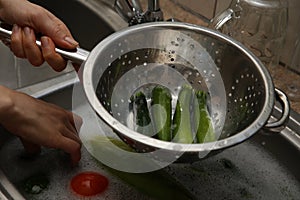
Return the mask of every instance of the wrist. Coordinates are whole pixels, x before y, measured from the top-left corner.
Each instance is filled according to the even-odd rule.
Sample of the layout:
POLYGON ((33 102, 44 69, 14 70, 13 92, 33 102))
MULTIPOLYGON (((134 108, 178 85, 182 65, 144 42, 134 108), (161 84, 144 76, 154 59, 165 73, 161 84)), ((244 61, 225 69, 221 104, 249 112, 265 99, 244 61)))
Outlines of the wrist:
POLYGON ((12 90, 0 85, 0 120, 1 122, 3 118, 4 119, 9 110, 11 110, 12 107, 13 109, 14 104, 12 96, 12 90))

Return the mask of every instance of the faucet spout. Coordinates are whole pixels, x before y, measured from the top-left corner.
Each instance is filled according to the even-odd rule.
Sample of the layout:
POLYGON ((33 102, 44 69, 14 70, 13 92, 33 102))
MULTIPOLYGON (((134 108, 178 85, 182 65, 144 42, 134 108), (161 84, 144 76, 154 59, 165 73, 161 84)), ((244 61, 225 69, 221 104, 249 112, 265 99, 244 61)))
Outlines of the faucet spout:
POLYGON ((148 0, 148 11, 155 12, 155 11, 159 11, 160 10, 159 1, 160 0, 148 0))
POLYGON ((115 9, 122 18, 128 22, 135 16, 143 12, 142 9, 141 5, 139 1, 140 0, 115 0, 115 4, 114 5, 115 9))
POLYGON ((133 25, 148 22, 158 21, 162 21, 163 19, 163 15, 159 5, 159 0, 148 0, 148 10, 145 12, 143 12, 142 7, 139 0, 115 0, 115 4, 114 6, 119 15, 131 25, 133 25))

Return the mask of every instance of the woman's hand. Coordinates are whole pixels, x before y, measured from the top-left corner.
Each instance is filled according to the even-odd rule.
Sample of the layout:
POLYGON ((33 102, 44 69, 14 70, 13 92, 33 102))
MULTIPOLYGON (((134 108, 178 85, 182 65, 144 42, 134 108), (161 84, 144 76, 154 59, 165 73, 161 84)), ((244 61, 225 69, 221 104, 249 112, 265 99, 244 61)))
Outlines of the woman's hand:
POLYGON ((40 150, 40 146, 42 146, 61 149, 70 154, 72 162, 75 164, 80 160, 81 156, 80 150, 81 146, 81 142, 78 136, 78 131, 82 124, 82 119, 78 116, 70 112, 56 106, 34 98, 28 95, 0 86, 0 91, 1 95, 0 102, 0 124, 10 132, 20 137, 26 150, 33 153, 40 150))
POLYGON ((16 56, 22 58, 27 58, 32 65, 37 66, 41 65, 45 60, 55 71, 62 71, 66 66, 67 62, 60 55, 56 53, 54 49, 56 45, 62 48, 69 49, 77 48, 78 44, 73 38, 70 32, 64 23, 47 10, 26 0, 0 0, 0 19, 6 22, 14 25, 13 27, 11 39, 11 49, 16 56), (41 38, 41 50, 36 44, 36 34, 44 35, 41 38))

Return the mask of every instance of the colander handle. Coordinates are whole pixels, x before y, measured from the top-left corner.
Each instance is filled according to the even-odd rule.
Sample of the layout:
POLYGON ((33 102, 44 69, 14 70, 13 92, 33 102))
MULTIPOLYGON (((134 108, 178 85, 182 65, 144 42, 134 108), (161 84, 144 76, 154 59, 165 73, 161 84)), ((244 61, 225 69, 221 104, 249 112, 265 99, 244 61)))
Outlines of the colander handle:
MULTIPOLYGON (((82 64, 87 58, 90 52, 79 47, 73 50, 65 50, 57 48, 55 48, 55 51, 61 55, 63 57, 69 60, 74 63, 78 64, 82 64)), ((5 23, 0 21, 0 38, 5 44, 9 45, 11 41, 11 37, 12 31, 5 28, 3 28, 9 25, 5 23)), ((41 46, 41 42, 37 40, 36 43, 39 47, 41 46)))
POLYGON ((275 96, 276 100, 280 103, 282 108, 279 112, 281 112, 281 116, 275 121, 268 121, 264 128, 269 130, 271 131, 280 132, 286 125, 288 121, 290 112, 290 104, 287 95, 282 91, 276 88, 275 89, 275 96))

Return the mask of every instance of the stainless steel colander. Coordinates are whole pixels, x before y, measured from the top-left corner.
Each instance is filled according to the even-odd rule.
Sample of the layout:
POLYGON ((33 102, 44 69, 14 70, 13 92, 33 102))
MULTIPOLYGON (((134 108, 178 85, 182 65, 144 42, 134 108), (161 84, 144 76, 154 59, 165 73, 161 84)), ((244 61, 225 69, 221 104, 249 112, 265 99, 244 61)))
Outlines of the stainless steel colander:
POLYGON ((274 89, 271 77, 266 69, 259 60, 247 49, 243 45, 229 37, 215 31, 201 27, 182 23, 166 22, 149 23, 128 28, 112 35, 103 41, 92 51, 84 65, 83 76, 84 90, 91 105, 97 113, 122 139, 140 152, 150 152, 159 149, 184 153, 183 159, 192 157, 186 155, 201 157, 211 151, 220 150, 242 142, 264 127, 273 128, 283 125, 288 117, 289 109, 289 104, 283 92, 274 89), (220 139, 216 142, 200 144, 179 144, 161 141, 140 134, 131 129, 128 121, 130 114, 128 107, 128 100, 134 91, 142 87, 145 91, 151 86, 143 88, 152 82, 165 85, 173 92, 176 99, 176 88, 183 82, 187 82, 195 88, 199 87, 209 92, 211 99, 211 104, 215 106, 211 114, 215 121, 220 124, 220 139), (282 118, 275 122, 267 122, 273 109, 275 96, 277 96, 284 106, 282 118), (159 67, 159 72, 151 73, 159 67), (177 78, 178 73, 184 79, 177 78), (191 50, 196 47, 196 52, 191 50))
MULTIPOLYGON (((112 34, 97 45, 86 58, 81 52, 81 58, 77 56, 78 52, 68 53, 68 59, 83 62, 82 79, 84 91, 91 106, 103 122, 103 126, 115 132, 124 141, 139 152, 145 153, 150 152, 152 156, 160 161, 165 160, 172 162, 180 158, 183 162, 201 158, 244 141, 264 127, 273 129, 284 125, 289 116, 289 103, 284 93, 274 87, 270 75, 258 58, 240 43, 229 37, 213 30, 189 24, 177 22, 156 22, 133 26, 112 34), (138 90, 142 90, 146 93, 155 85, 162 85, 170 89, 175 100, 182 84, 188 84, 197 89, 201 89, 208 92, 210 105, 209 107, 216 133, 220 139, 215 142, 196 144, 182 144, 162 141, 146 136, 134 131, 131 124, 130 96, 138 90), (278 121, 268 122, 276 98, 283 106, 282 116, 278 121)), ((88 140, 88 136, 86 135, 81 139, 88 140)), ((59 50, 62 55, 64 51, 59 50)))

